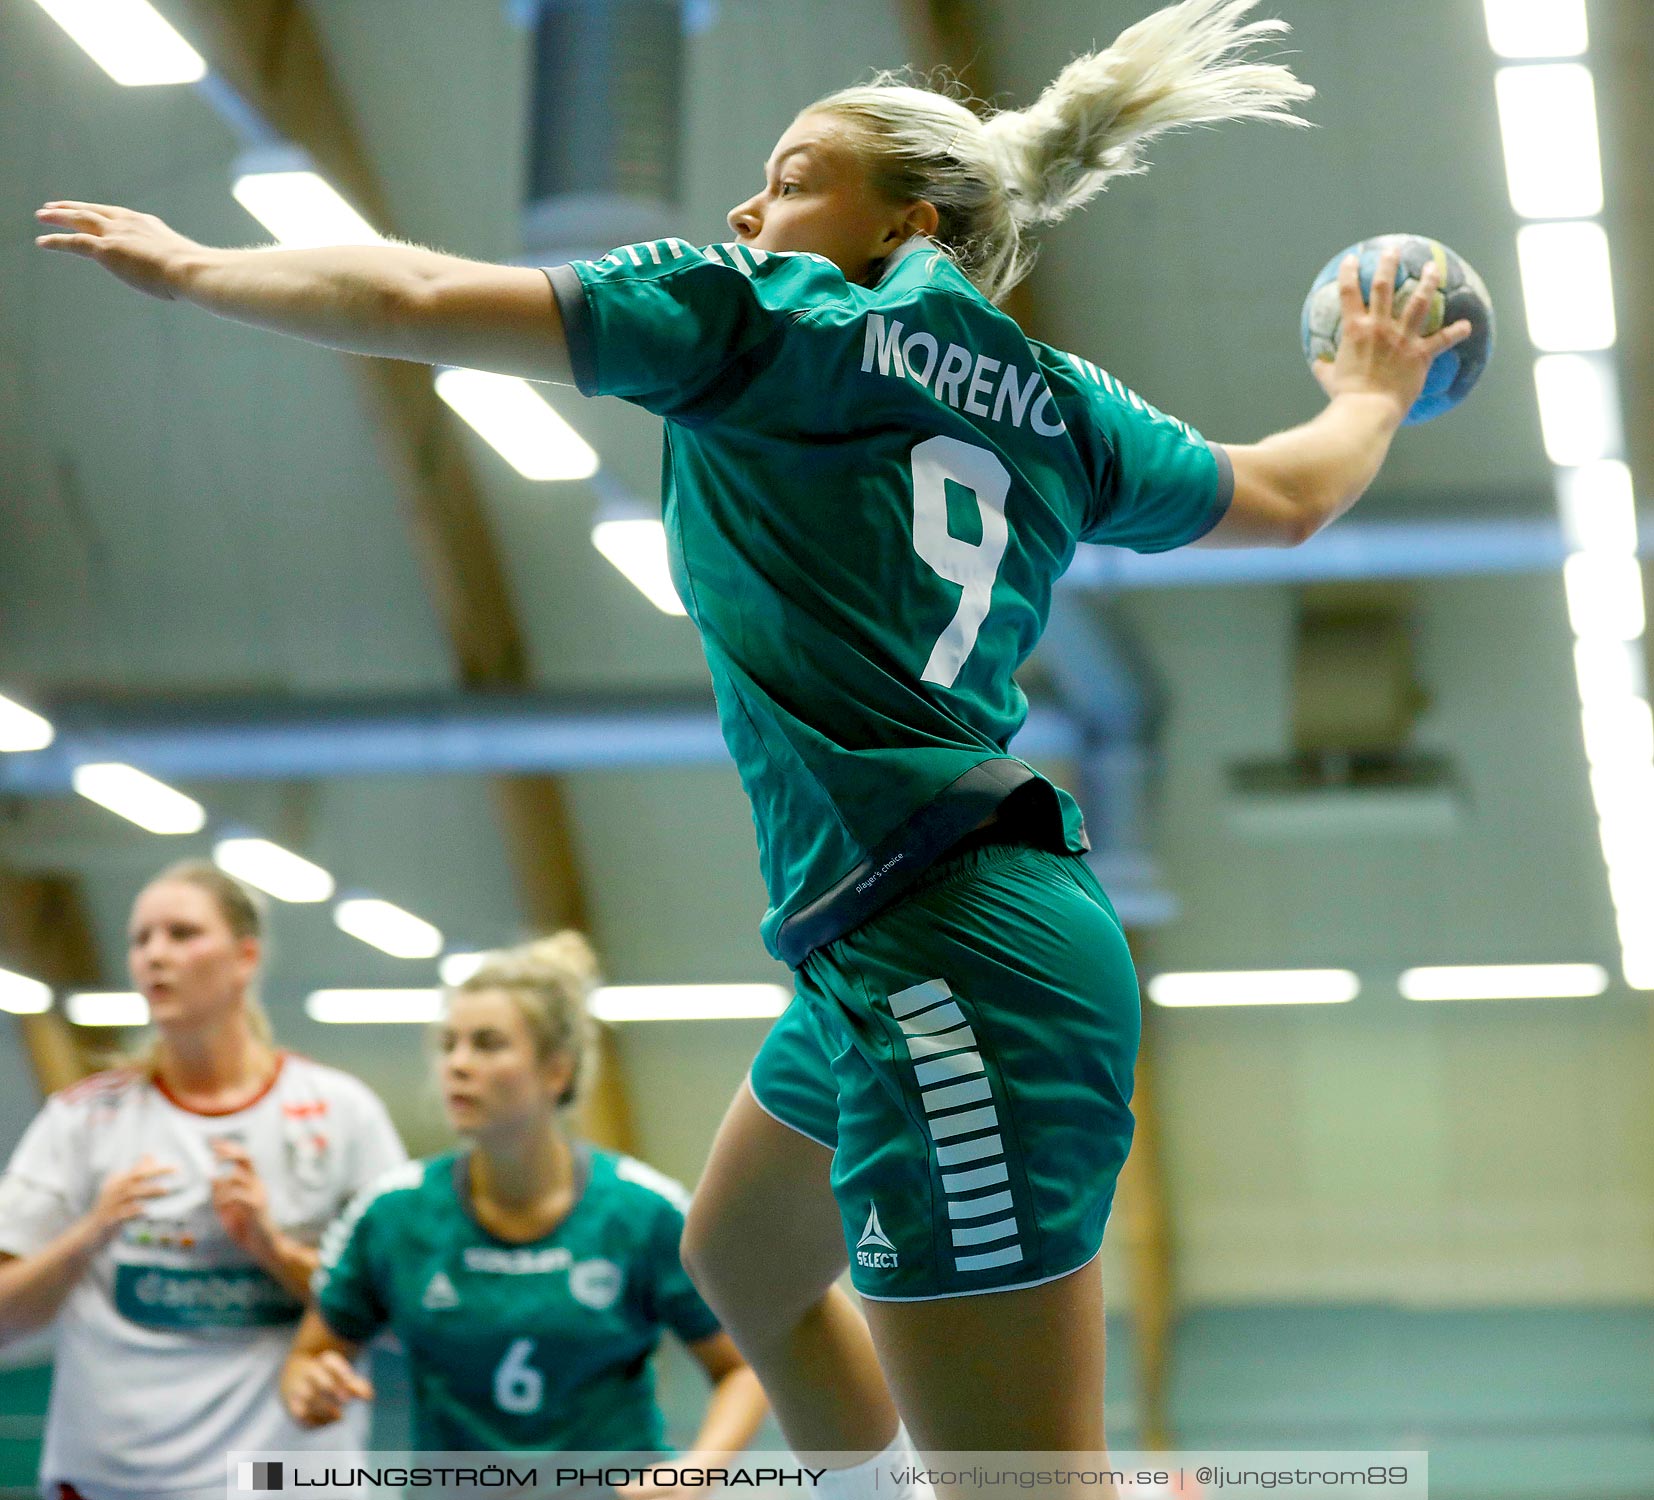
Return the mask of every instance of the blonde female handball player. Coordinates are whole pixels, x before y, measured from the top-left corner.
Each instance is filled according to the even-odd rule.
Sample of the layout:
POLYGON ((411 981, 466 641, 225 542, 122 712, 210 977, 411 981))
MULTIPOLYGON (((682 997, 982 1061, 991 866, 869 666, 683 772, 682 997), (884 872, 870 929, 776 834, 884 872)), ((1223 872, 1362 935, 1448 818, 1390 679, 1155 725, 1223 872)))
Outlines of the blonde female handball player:
MULTIPOLYGON (((763 1382, 791 1444, 803 1450, 899 1454, 898 1410, 922 1449, 1102 1450, 1102 1289, 1094 1259, 1129 1138, 1138 990, 1117 920, 1080 856, 1086 845, 1075 803, 1007 750, 1026 708, 1012 674, 1041 635, 1051 588, 1081 539, 1154 552, 1205 539, 1228 545, 1295 545, 1350 508, 1373 480, 1434 356, 1467 336, 1468 324, 1421 336, 1429 290, 1397 311, 1381 268, 1370 307, 1345 266, 1343 347, 1321 378, 1331 400, 1314 420, 1249 446, 1219 446, 1150 407, 1093 364, 1026 337, 994 304, 1030 266, 1032 235, 1138 164, 1142 141, 1180 123, 1281 117, 1310 91, 1281 66, 1249 62, 1245 49, 1281 23, 1243 23, 1251 0, 1183 0, 1069 65, 1031 108, 980 118, 954 100, 884 78, 822 99, 799 115, 772 150, 761 189, 731 213, 732 244, 659 241, 550 271, 483 265, 400 245, 293 251, 210 250, 131 210, 62 201, 43 208, 44 246, 91 258, 134 287, 244 322, 359 353, 495 370, 621 396, 665 417, 665 519, 676 586, 702 636, 727 740, 752 802, 770 900, 764 938, 797 971, 798 998, 771 1034, 726 1119, 688 1221, 686 1263, 763 1382), (848 1259, 868 1320, 832 1284, 848 1259)), ((829 1476, 839 1495, 872 1492, 865 1464, 829 1476)))
POLYGON ((291 1414, 306 1425, 324 1425, 372 1392, 350 1364, 368 1338, 389 1327, 407 1352, 413 1389, 413 1444, 425 1450, 608 1451, 661 1455, 666 1439, 649 1358, 666 1328, 680 1338, 712 1381, 712 1396, 691 1451, 673 1458, 674 1467, 722 1466, 749 1442, 766 1409, 758 1383, 681 1266, 679 1250, 687 1197, 676 1183, 638 1161, 593 1147, 570 1132, 566 1117, 590 1068, 592 1039, 585 1007, 596 964, 582 937, 566 933, 497 954, 447 996, 435 1070, 449 1121, 467 1148, 395 1170, 363 1193, 326 1237, 314 1303, 299 1331, 281 1386, 291 1414))
POLYGON ((54 1500, 133 1500, 224 1495, 226 1453, 231 1449, 360 1448, 367 1435, 363 1419, 322 1443, 286 1418, 276 1381, 304 1302, 322 1231, 362 1186, 405 1157, 380 1101, 358 1079, 276 1049, 253 991, 261 956, 261 913, 251 893, 209 863, 188 862, 166 869, 138 895, 128 924, 131 981, 147 998, 157 1039, 136 1065, 96 1075, 51 1097, 20 1143, 0 1181, 0 1338, 56 1323, 54 1378, 42 1460, 42 1492, 54 1500))

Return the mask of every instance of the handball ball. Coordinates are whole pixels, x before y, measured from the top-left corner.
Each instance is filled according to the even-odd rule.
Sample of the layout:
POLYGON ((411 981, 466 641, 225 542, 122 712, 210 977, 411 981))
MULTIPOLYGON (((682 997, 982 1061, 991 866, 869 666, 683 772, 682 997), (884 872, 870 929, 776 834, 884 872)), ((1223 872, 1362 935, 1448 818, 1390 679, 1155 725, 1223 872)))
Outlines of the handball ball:
POLYGON ((1429 421, 1458 405, 1478 382, 1492 352, 1495 332, 1494 310, 1484 281, 1466 261, 1437 241, 1418 235, 1392 234, 1367 239, 1332 258, 1317 276, 1302 311, 1301 330, 1305 357, 1311 364, 1335 358, 1341 334, 1341 310, 1338 283, 1339 267, 1347 255, 1358 255, 1363 301, 1370 301, 1372 283, 1382 251, 1394 245, 1400 252, 1395 306, 1398 313, 1417 288, 1424 269, 1433 259, 1440 272, 1440 284, 1423 331, 1428 335, 1462 319, 1470 321, 1473 331, 1467 340, 1437 356, 1429 370, 1422 395, 1407 415, 1406 426, 1429 421))

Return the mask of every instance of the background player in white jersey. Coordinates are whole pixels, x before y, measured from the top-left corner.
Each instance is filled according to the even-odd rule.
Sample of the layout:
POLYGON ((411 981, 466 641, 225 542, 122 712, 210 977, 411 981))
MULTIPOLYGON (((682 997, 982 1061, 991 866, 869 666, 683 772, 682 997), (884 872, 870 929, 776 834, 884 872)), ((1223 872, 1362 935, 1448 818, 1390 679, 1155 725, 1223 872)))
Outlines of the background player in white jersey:
POLYGON ((128 924, 131 980, 148 1001, 157 1039, 133 1065, 93 1076, 53 1096, 25 1134, 0 1182, 0 1338, 56 1323, 55 1371, 41 1467, 42 1493, 54 1500, 127 1500, 224 1495, 227 1450, 361 1447, 365 1421, 321 1444, 286 1417, 276 1379, 305 1298, 323 1229, 363 1185, 406 1157, 380 1101, 356 1078, 278 1050, 253 990, 261 958, 261 912, 253 895, 210 863, 190 862, 169 867, 138 895, 128 924))
MULTIPOLYGON (((1211 444, 1086 361, 1028 337, 995 306, 1032 264, 1032 236, 1141 163, 1140 144, 1172 125, 1281 117, 1311 92, 1285 68, 1246 57, 1280 23, 1243 24, 1253 0, 1182 0, 1070 64, 1030 108, 980 117, 957 101, 885 77, 810 105, 774 147, 761 190, 728 216, 736 242, 697 249, 678 239, 629 248, 541 275, 392 245, 270 252, 210 250, 129 209, 62 201, 43 206, 44 246, 88 257, 146 293, 345 350, 574 382, 587 394, 618 394, 666 418, 664 516, 675 584, 702 636, 727 740, 752 803, 770 901, 764 939, 797 972, 798 1000, 773 1032, 723 1126, 688 1223, 685 1258, 763 1383, 795 1448, 871 1452, 899 1440, 898 1408, 924 1449, 1103 1449, 1103 1292, 1095 1257, 1127 1144, 1140 999, 1120 924, 1080 856, 1087 846, 1076 804, 1009 750, 1027 709, 1013 675, 1041 635, 1053 585, 1081 540, 1158 552, 1208 537, 1230 545, 1296 545, 1345 512, 1370 486, 1435 357, 1470 334, 1468 323, 1424 335, 1436 288, 1432 272, 1406 308, 1393 307, 1393 259, 1364 304, 1353 258, 1341 273, 1342 346, 1317 372, 1331 400, 1312 421, 1245 446, 1211 444), (867 1320, 834 1284, 848 1257, 867 1320)), ((823 1493, 873 1494, 866 1465, 830 1474, 823 1493)))
POLYGON ((373 1391, 350 1364, 367 1339, 388 1326, 407 1350, 414 1395, 413 1444, 425 1450, 582 1450, 658 1454, 666 1441, 649 1361, 664 1329, 674 1331, 706 1371, 713 1390, 692 1450, 675 1463, 718 1465, 747 1445, 766 1409, 759 1383, 688 1278, 678 1258, 687 1198, 680 1186, 638 1161, 593 1147, 570 1133, 566 1120, 592 1064, 593 1040, 586 1005, 597 967, 584 938, 570 931, 493 956, 448 995, 439 1037, 438 1080, 447 1117, 469 1146, 392 1172, 364 1192, 326 1237, 313 1307, 305 1317, 281 1384, 290 1412, 307 1425, 327 1424, 373 1391))

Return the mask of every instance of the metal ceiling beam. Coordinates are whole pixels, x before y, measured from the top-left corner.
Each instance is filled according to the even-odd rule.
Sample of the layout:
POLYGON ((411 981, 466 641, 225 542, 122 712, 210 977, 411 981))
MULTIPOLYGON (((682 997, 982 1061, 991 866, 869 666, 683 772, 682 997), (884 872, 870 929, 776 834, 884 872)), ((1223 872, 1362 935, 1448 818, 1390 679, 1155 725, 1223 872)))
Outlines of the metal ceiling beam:
MULTIPOLYGON (((435 394, 429 369, 397 360, 347 358, 374 419, 384 456, 405 509, 410 537, 465 688, 518 691, 531 683, 529 655, 482 492, 456 430, 435 394)), ((216 76, 202 92, 251 145, 278 138, 307 152, 321 173, 387 238, 399 234, 395 217, 334 78, 317 28, 303 0, 169 0, 216 76)), ((537 929, 590 925, 562 791, 553 778, 537 775, 498 777, 492 787, 525 918, 537 929)), ((622 1099, 607 1115, 622 1132, 603 1143, 626 1148, 631 1143, 622 1099)), ((620 1087, 611 1067, 609 1088, 620 1087)))
MULTIPOLYGON (((730 764, 710 699, 686 698, 649 703, 631 699, 490 693, 352 699, 220 698, 135 705, 130 701, 77 700, 43 704, 59 733, 49 749, 0 756, 0 795, 53 796, 70 792, 73 766, 88 761, 123 760, 164 779, 187 783, 222 781, 304 781, 354 776, 533 773, 616 768, 730 764)), ((1027 755, 1062 758, 1075 752, 1080 741, 1069 718, 1059 710, 1036 705, 1015 747, 1027 755)))
MULTIPOLYGON (((1324 583, 1372 579, 1446 578, 1559 572, 1569 549, 1555 518, 1515 518, 1500 520, 1383 521, 1343 520, 1298 547, 1230 549, 1187 547, 1163 554, 1141 555, 1118 548, 1081 546, 1065 579, 1077 586, 1130 590, 1162 588, 1324 583)), ((1643 555, 1654 555, 1654 525, 1642 528, 1643 555)))

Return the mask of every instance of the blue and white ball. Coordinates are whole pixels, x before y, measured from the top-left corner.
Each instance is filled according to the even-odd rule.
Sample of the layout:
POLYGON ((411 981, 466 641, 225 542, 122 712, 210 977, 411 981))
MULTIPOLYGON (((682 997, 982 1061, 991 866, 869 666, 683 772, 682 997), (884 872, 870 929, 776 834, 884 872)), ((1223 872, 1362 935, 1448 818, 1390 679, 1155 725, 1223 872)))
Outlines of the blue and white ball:
POLYGON ((1352 253, 1359 257, 1363 301, 1370 301, 1372 284, 1382 252, 1393 245, 1399 250, 1395 305, 1398 312, 1416 291, 1425 267, 1433 261, 1442 274, 1424 330, 1428 335, 1462 319, 1470 321, 1473 331, 1466 341, 1438 356, 1431 365, 1421 397, 1404 419, 1407 426, 1429 421, 1458 405, 1476 384, 1492 355, 1496 318, 1485 282, 1464 259, 1438 241, 1419 235, 1392 234, 1370 238, 1339 253, 1318 273, 1302 311, 1301 330, 1304 353, 1309 363, 1334 360, 1342 333, 1338 274, 1342 261, 1352 253))

